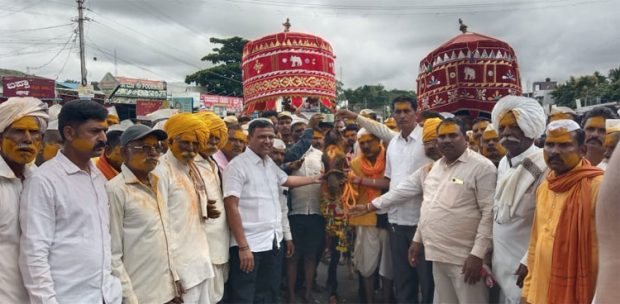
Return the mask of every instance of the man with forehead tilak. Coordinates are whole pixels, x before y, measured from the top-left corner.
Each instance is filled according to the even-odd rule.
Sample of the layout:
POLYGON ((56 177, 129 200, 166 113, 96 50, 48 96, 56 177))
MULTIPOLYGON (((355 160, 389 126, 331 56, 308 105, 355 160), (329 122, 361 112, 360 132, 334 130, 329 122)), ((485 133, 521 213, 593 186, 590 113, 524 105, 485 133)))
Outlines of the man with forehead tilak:
POLYGON ((499 143, 500 139, 498 134, 492 124, 488 124, 483 133, 480 139, 480 153, 486 157, 490 160, 497 166, 498 166, 501 159, 505 156, 506 152, 505 148, 499 143))
POLYGON ((492 125, 498 132, 500 142, 506 149, 506 156, 499 161, 497 185, 495 192, 494 202, 493 243, 492 270, 495 278, 500 286, 502 303, 519 303, 521 299, 521 289, 527 269, 527 252, 530 233, 536 205, 536 189, 543 179, 547 166, 544 159, 542 150, 534 145, 534 141, 544 132, 546 119, 543 109, 536 100, 524 97, 506 96, 498 101, 492 112, 492 125))
POLYGON ((112 266, 113 274, 121 279, 124 303, 180 303, 182 294, 172 258, 172 236, 169 229, 168 218, 158 177, 153 172, 157 165, 162 147, 160 142, 166 139, 166 133, 161 130, 154 130, 144 125, 133 125, 124 132, 119 140, 124 161, 119 174, 105 185, 110 204, 110 228, 112 240, 112 266))
POLYGON ((190 113, 180 113, 172 116, 165 124, 164 129, 168 135, 169 151, 162 156, 156 174, 160 175, 160 182, 164 184, 162 191, 166 200, 174 242, 172 248, 175 266, 180 278, 181 283, 186 292, 183 297, 184 303, 209 303, 208 281, 214 277, 207 235, 207 218, 216 218, 220 215, 208 195, 204 177, 200 175, 195 160, 200 150, 204 149, 209 137, 209 130, 207 124, 200 118, 190 113))
MULTIPOLYGON (((605 157, 605 149, 604 144, 606 132, 606 119, 617 119, 618 115, 612 110, 606 107, 596 107, 585 114, 582 122, 585 133, 585 143, 586 151, 585 158, 594 166, 598 166, 605 157)), ((604 163, 602 167, 601 169, 604 169, 604 163)))
POLYGON ((418 228, 413 238, 413 246, 417 247, 424 246, 424 252, 427 260, 432 262, 432 270, 435 286, 435 303, 488 303, 489 291, 482 278, 484 271, 483 261, 491 248, 492 236, 492 215, 493 195, 496 183, 496 169, 492 162, 467 147, 465 124, 461 120, 454 118, 447 118, 440 123, 437 129, 437 144, 443 156, 434 163, 424 182, 423 200, 418 228))
POLYGON ((206 123, 209 132, 209 136, 205 146, 200 150, 195 162, 204 181, 208 198, 214 205, 221 214, 216 218, 207 219, 207 238, 209 242, 209 248, 211 260, 214 272, 214 277, 208 281, 210 303, 217 303, 223 298, 224 292, 224 283, 228 280, 229 264, 229 246, 230 234, 226 217, 222 189, 222 173, 212 156, 227 144, 228 138, 228 130, 224 121, 214 113, 209 111, 204 111, 199 113, 195 114, 206 123))
POLYGON ((47 105, 36 98, 10 98, 0 105, 0 139, 1 143, 0 154, 0 280, 0 303, 27 303, 29 299, 18 266, 20 232, 18 219, 19 213, 19 199, 23 188, 24 180, 29 177, 35 166, 31 164, 41 148, 42 135, 45 131, 47 124, 47 105))
POLYGON ((584 132, 577 123, 571 120, 557 120, 547 126, 544 157, 550 171, 537 189, 537 203, 528 250, 528 273, 524 283, 523 296, 528 303, 590 303, 593 299, 598 267, 598 249, 594 215, 599 187, 603 178, 603 171, 593 166, 583 156, 585 152, 584 139, 584 132))
POLYGON ((614 150, 618 143, 620 139, 620 119, 606 119, 606 134, 603 146, 605 148, 604 159, 596 166, 604 170, 608 170, 607 169, 609 162, 614 150))

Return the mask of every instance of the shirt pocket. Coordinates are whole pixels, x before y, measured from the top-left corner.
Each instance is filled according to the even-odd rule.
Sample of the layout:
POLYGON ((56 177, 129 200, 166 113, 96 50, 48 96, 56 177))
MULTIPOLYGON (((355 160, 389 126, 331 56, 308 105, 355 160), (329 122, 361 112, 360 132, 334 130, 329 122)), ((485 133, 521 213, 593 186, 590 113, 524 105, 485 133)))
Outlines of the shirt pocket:
POLYGON ((454 176, 453 177, 449 177, 440 191, 441 201, 444 206, 451 209, 460 207, 464 203, 467 201, 467 197, 472 195, 468 191, 471 187, 468 182, 461 178, 454 176))

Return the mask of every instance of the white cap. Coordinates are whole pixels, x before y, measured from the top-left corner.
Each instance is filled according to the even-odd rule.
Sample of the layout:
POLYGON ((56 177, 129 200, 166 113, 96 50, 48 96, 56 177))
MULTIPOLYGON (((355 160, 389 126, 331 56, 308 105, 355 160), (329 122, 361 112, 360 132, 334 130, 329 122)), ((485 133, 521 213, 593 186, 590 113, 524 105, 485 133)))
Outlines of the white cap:
POLYGON ((123 131, 123 132, 133 125, 135 124, 130 120, 128 119, 122 121, 118 124, 113 125, 109 127, 108 132, 111 131, 123 131))
POLYGON ((179 109, 159 109, 147 115, 146 116, 146 120, 148 120, 154 122, 158 122, 161 120, 167 119, 171 117, 173 115, 179 113, 179 109))
POLYGON ((620 119, 606 119, 606 133, 620 132, 620 119))
POLYGON ((565 129, 566 132, 572 132, 582 128, 578 125, 575 121, 567 119, 560 119, 562 120, 557 120, 550 123, 547 127, 547 132, 556 130, 561 129, 565 129))
POLYGON ((113 115, 117 117, 118 117, 118 114, 116 109, 115 106, 111 106, 106 108, 108 112, 108 115, 113 115))
POLYGON ((58 131, 58 120, 56 119, 57 120, 49 121, 48 125, 47 130, 53 130, 58 131))
POLYGON ((58 116, 62 108, 62 106, 58 104, 53 104, 55 105, 50 106, 48 110, 49 116, 49 121, 58 120, 58 116))
POLYGON ((234 116, 227 116, 223 118, 224 122, 232 124, 236 124, 238 123, 238 119, 234 116))
POLYGON ((308 124, 308 120, 297 116, 295 116, 292 121, 291 126, 292 126, 296 124, 301 123, 308 124))
POLYGON ((371 135, 373 134, 371 133, 367 130, 364 128, 362 128, 358 130, 357 135, 357 139, 360 139, 362 136, 370 134, 371 135))
POLYGON ((455 115, 449 112, 441 112, 440 114, 444 119, 449 118, 454 118, 455 116, 455 115))
POLYGON ((553 105, 549 114, 550 115, 558 114, 560 113, 564 113, 569 114, 576 115, 576 112, 572 109, 568 107, 562 106, 557 106, 553 105))
POLYGON ((270 119, 266 118, 258 118, 254 119, 248 123, 248 125, 255 121, 259 121, 260 120, 268 122, 273 125, 273 123, 270 119))
POLYGON ((284 150, 286 149, 286 145, 285 144, 281 139, 275 138, 273 141, 273 148, 276 149, 280 150, 284 150))
POLYGON ((151 129, 158 130, 164 130, 164 128, 165 122, 169 119, 163 119, 159 121, 153 126, 153 128, 151 129))

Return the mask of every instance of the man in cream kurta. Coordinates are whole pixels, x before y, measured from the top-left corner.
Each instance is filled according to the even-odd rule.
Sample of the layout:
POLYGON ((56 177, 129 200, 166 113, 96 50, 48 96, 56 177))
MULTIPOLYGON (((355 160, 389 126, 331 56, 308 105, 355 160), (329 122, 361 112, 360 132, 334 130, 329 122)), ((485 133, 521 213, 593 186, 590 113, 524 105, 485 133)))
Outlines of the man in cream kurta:
POLYGON ((175 265, 183 286, 186 290, 204 284, 206 284, 198 289, 207 289, 206 280, 214 277, 214 272, 210 256, 210 251, 207 239, 206 222, 200 217, 200 202, 189 174, 189 166, 180 162, 173 154, 170 149, 166 154, 162 156, 156 174, 160 175, 160 181, 163 185, 162 193, 166 200, 174 241, 172 246, 175 265))
POLYGON ((228 280, 229 266, 229 249, 230 233, 226 219, 225 211, 222 194, 221 179, 217 163, 211 159, 206 159, 199 155, 195 162, 204 180, 209 199, 215 201, 216 209, 222 213, 217 219, 208 219, 206 224, 207 238, 209 241, 209 250, 214 273, 213 279, 209 280, 209 289, 211 292, 209 295, 210 303, 217 303, 222 299, 224 292, 224 283, 228 280))
POLYGON ((492 112, 492 122, 507 153, 500 161, 498 168, 497 188, 495 189, 494 206, 492 272, 501 289, 500 302, 505 303, 519 303, 521 299, 521 287, 525 272, 525 267, 519 264, 527 265, 527 250, 536 204, 536 189, 544 177, 544 173, 547 169, 543 156, 543 151, 534 145, 534 140, 544 132, 546 119, 543 109, 537 101, 530 98, 514 96, 506 96, 498 101, 492 112))
POLYGON ((492 162, 481 155, 467 148, 464 124, 459 120, 449 118, 443 121, 438 128, 438 145, 444 156, 435 163, 425 180, 420 222, 413 239, 414 244, 419 248, 413 251, 418 253, 423 242, 426 259, 433 262, 433 275, 435 282, 435 303, 483 303, 488 301, 488 290, 480 276, 483 269, 483 260, 491 247, 492 237, 492 213, 493 195, 496 182, 496 169, 492 162))
POLYGON ((141 183, 127 166, 122 165, 121 173, 107 183, 106 188, 110 203, 110 227, 112 238, 112 269, 114 274, 120 278, 123 289, 123 303, 166 303, 176 297, 175 282, 178 278, 173 266, 171 247, 171 235, 169 231, 167 215, 157 176, 151 173, 149 178, 153 188, 149 188, 141 183))

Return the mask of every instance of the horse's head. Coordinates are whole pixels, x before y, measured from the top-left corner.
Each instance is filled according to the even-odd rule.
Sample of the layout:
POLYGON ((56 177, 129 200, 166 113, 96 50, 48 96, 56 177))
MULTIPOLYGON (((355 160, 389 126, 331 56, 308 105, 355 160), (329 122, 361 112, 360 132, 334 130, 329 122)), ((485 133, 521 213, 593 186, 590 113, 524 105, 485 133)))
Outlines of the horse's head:
POLYGON ((347 177, 348 164, 344 150, 338 145, 330 144, 326 146, 323 154, 322 159, 325 170, 324 178, 326 181, 328 194, 331 199, 338 198, 342 193, 344 184, 347 182, 348 176, 347 177))

